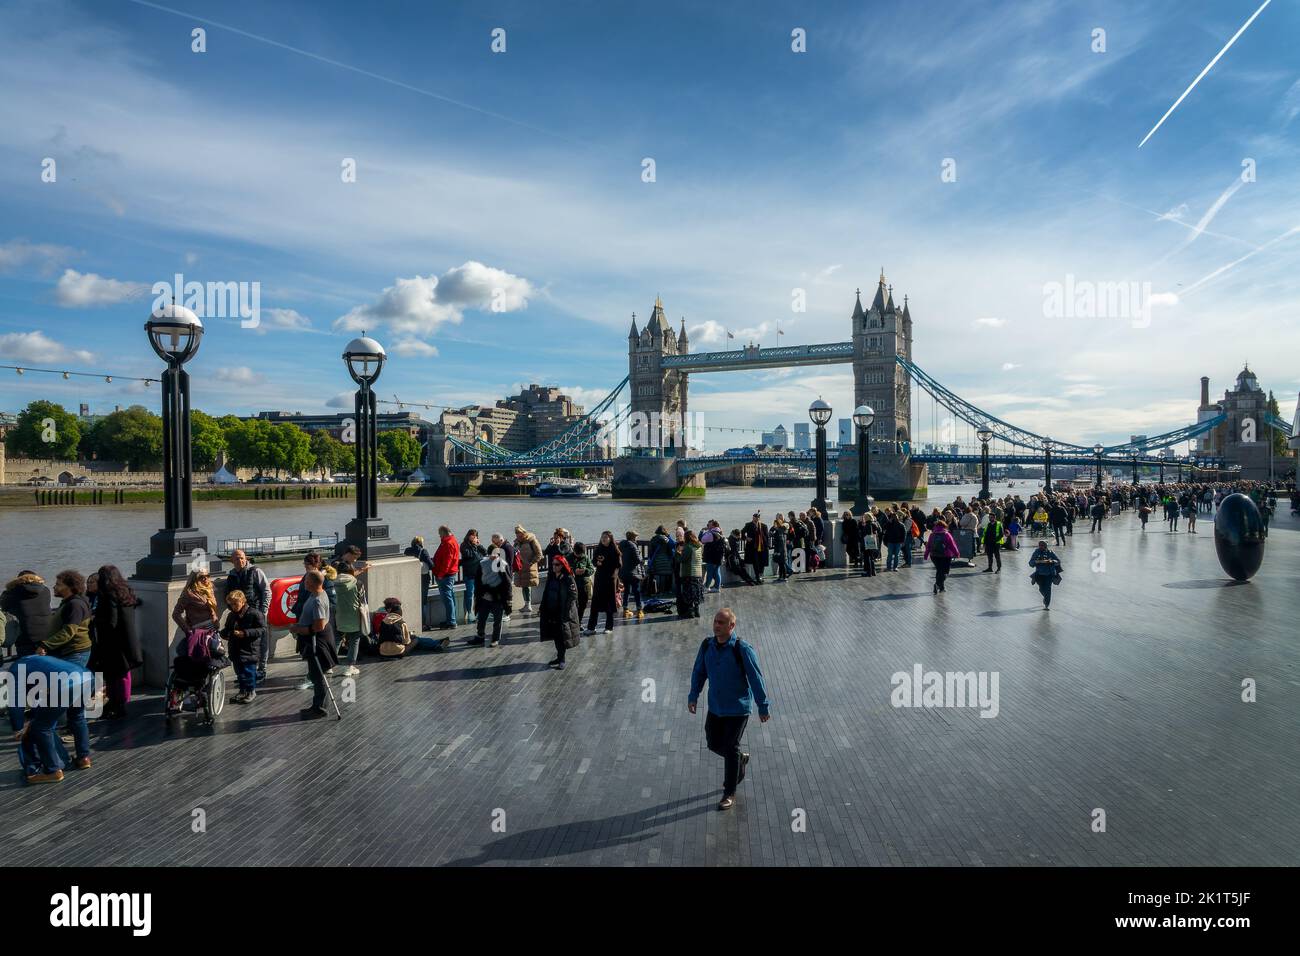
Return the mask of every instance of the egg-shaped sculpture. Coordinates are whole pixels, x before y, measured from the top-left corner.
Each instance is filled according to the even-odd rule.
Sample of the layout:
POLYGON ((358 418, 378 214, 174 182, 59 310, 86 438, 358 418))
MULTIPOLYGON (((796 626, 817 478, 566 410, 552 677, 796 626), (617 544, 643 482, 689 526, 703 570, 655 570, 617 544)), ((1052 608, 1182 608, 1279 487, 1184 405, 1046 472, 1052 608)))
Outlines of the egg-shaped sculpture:
POLYGON ((1252 577, 1259 569, 1263 561, 1267 532, 1263 519, 1255 502, 1245 494, 1235 493, 1223 498, 1214 520, 1214 537, 1218 559, 1225 572, 1235 580, 1244 581, 1252 577))

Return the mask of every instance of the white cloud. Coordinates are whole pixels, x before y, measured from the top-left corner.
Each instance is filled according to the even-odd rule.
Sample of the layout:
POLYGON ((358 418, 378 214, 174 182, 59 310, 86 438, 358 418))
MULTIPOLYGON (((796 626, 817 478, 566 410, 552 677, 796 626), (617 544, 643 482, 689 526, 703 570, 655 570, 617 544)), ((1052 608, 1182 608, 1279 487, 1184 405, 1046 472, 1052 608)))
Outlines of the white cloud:
POLYGON ((344 391, 338 393, 325 402, 326 407, 336 409, 350 409, 355 407, 355 393, 350 391, 344 391))
POLYGON ((438 349, 434 346, 420 340, 408 337, 400 339, 392 345, 390 351, 394 354, 404 357, 435 357, 439 355, 438 349))
POLYGON ((216 372, 214 378, 218 381, 236 385, 247 386, 262 385, 266 380, 264 375, 255 372, 247 366, 239 366, 235 367, 221 367, 216 372))
POLYGON ((973 323, 976 327, 1001 328, 1007 324, 1007 320, 1002 318, 993 317, 977 318, 973 323))
POLYGON ((820 282, 830 278, 833 274, 842 268, 842 264, 834 264, 822 269, 817 275, 815 281, 820 282))
POLYGON ((87 363, 94 361, 94 354, 85 350, 72 350, 49 338, 42 332, 38 330, 25 333, 12 333, 0 335, 0 356, 19 362, 40 363, 58 363, 68 361, 87 363))
POLYGON ((1062 391, 1062 395, 1068 398, 1095 398, 1104 395, 1109 389, 1093 383, 1077 383, 1067 387, 1062 391))
POLYGON ((1182 203, 1177 206, 1172 208, 1158 217, 1159 221, 1181 221, 1191 212, 1188 203, 1182 203))
POLYGON ((1171 306, 1179 304, 1179 296, 1175 293, 1154 293, 1148 297, 1147 304, 1149 307, 1160 306, 1171 306))
POLYGON ((1009 362, 1004 362, 1001 367, 1003 371, 1010 371, 1022 367, 1020 364, 1009 362))
POLYGON ((309 318, 292 309, 272 308, 260 310, 260 320, 256 329, 260 335, 275 330, 307 330, 312 328, 312 324, 309 318))
POLYGON ((439 276, 397 277, 394 285, 386 288, 374 302, 354 308, 334 322, 335 330, 360 331, 385 327, 397 334, 408 336, 433 335, 442 324, 460 324, 466 308, 503 313, 525 309, 534 290, 528 280, 475 261, 469 261, 439 276))
POLYGON ((111 305, 144 297, 149 290, 149 285, 102 277, 94 273, 81 273, 68 267, 55 285, 55 301, 62 307, 75 308, 111 305))
POLYGON ((726 341, 726 329, 719 323, 712 320, 688 327, 688 336, 692 345, 701 344, 706 345, 722 343, 726 341))
POLYGON ((31 265, 43 275, 73 256, 73 250, 67 247, 52 244, 32 243, 25 239, 17 238, 0 245, 0 272, 10 272, 31 265))

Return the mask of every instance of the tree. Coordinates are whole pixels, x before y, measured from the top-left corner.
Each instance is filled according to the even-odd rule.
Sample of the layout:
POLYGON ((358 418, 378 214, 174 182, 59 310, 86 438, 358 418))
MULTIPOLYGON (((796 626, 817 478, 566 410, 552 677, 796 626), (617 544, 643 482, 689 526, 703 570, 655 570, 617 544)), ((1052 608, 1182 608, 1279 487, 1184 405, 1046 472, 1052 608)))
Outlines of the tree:
POLYGON ((314 459, 311 450, 310 438, 302 428, 295 424, 286 422, 273 424, 270 429, 270 449, 272 461, 271 466, 275 468, 278 474, 281 469, 286 470, 293 475, 298 475, 312 467, 314 459))
MULTIPOLYGON (((275 467, 271 447, 271 423, 263 419, 254 419, 244 420, 234 419, 233 423, 224 427, 224 435, 231 462, 237 466, 257 469, 259 476, 265 469, 275 467)), ((226 416, 223 423, 232 416, 226 416)))
POLYGON ((191 414, 191 443, 193 464, 199 468, 210 468, 214 466, 218 457, 227 447, 225 433, 220 422, 211 416, 195 409, 191 414))
POLYGON ((162 457, 163 431, 161 418, 141 405, 134 405, 126 409, 114 412, 95 424, 88 439, 88 446, 93 453, 102 459, 124 462, 137 471, 159 467, 162 457))
POLYGON ((37 459, 71 459, 76 457, 82 437, 82 430, 77 418, 56 403, 42 400, 30 403, 17 417, 17 424, 10 429, 5 439, 6 451, 9 456, 37 459))
MULTIPOLYGON (((1284 433, 1276 429, 1270 429, 1273 437, 1273 453, 1277 456, 1285 456, 1290 454, 1288 439, 1284 433)), ((1278 402, 1270 389, 1267 405, 1267 411, 1274 416, 1281 417, 1278 402)))
POLYGON ((310 449, 313 460, 313 467, 327 477, 337 471, 350 472, 354 466, 354 450, 333 438, 328 431, 321 429, 311 434, 310 449))
POLYGON ((386 461, 386 465, 379 470, 388 473, 394 469, 409 470, 418 467, 420 463, 420 444, 406 430, 389 430, 379 433, 377 440, 380 453, 386 461))

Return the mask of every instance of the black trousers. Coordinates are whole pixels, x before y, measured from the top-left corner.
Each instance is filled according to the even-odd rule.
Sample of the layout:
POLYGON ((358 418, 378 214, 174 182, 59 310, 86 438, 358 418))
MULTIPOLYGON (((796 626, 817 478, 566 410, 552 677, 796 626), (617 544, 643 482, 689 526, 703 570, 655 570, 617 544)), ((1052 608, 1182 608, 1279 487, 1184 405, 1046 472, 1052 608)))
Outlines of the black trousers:
POLYGON ((931 560, 934 565, 936 574, 935 579, 935 586, 940 590, 944 590, 946 578, 949 574, 952 562, 952 558, 945 555, 932 555, 931 560))
POLYGON ((477 638, 484 638, 489 616, 492 620, 493 631, 491 640, 499 643, 502 626, 503 604, 499 602, 481 599, 479 603, 477 622, 477 638))
POLYGON ((1052 527, 1054 535, 1054 543, 1064 543, 1065 535, 1065 528, 1061 525, 1053 525, 1052 527))
POLYGON ((599 616, 603 611, 606 616, 606 628, 611 631, 614 627, 615 595, 611 584, 609 591, 595 596, 590 607, 590 612, 588 622, 588 629, 595 630, 599 616))
POLYGON ((1102 523, 1103 518, 1095 517, 1092 520, 1092 524, 1090 529, 1090 533, 1099 531, 1102 523))
POLYGON ((562 663, 566 661, 567 644, 565 638, 558 638, 553 642, 555 643, 557 658, 558 662, 562 663))
POLYGON ((876 560, 878 551, 874 550, 866 550, 863 556, 863 576, 875 576, 876 572, 876 560))
POLYGON ((325 702, 327 694, 325 673, 318 655, 312 653, 307 656, 306 660, 310 679, 313 685, 313 697, 312 706, 319 709, 324 709, 325 702))
POLYGON ((1051 598, 1051 591, 1054 581, 1054 576, 1036 576, 1035 581, 1042 595, 1045 607, 1050 606, 1051 598))
POLYGON ((740 743, 749 718, 745 715, 737 716, 719 716, 709 712, 706 717, 705 727, 707 747, 710 751, 724 758, 725 762, 724 783, 724 794, 729 796, 734 794, 737 786, 741 751, 740 743))
POLYGON ((999 572, 1001 568, 1000 546, 996 543, 986 546, 986 550, 988 561, 988 569, 993 570, 995 560, 999 572))

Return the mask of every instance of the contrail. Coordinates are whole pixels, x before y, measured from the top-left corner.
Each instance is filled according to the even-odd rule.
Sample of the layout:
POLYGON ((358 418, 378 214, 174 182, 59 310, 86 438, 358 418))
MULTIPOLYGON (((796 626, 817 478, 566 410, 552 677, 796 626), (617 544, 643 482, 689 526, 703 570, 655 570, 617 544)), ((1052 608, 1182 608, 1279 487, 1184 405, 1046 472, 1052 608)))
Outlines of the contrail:
POLYGON ((1183 100, 1235 42, 1257 17, 1269 4, 1272 0, 1264 0, 1264 2, 1231 38, 1203 70, 1148 133, 1139 144, 1139 150, 1145 143, 1173 112, 1183 100))
POLYGON ((1251 252, 1223 266, 1206 276, 1198 280, 1180 294, 1180 296, 1185 296, 1195 291, 1202 286, 1235 267, 1256 254, 1300 232, 1300 226, 1296 226, 1262 245, 1251 252))
POLYGON ((128 0, 128 2, 199 22, 214 27, 269 45, 424 96, 487 116, 548 136, 577 145, 573 140, 514 118, 479 107, 388 77, 299 48, 225 24, 144 0, 128 0))

